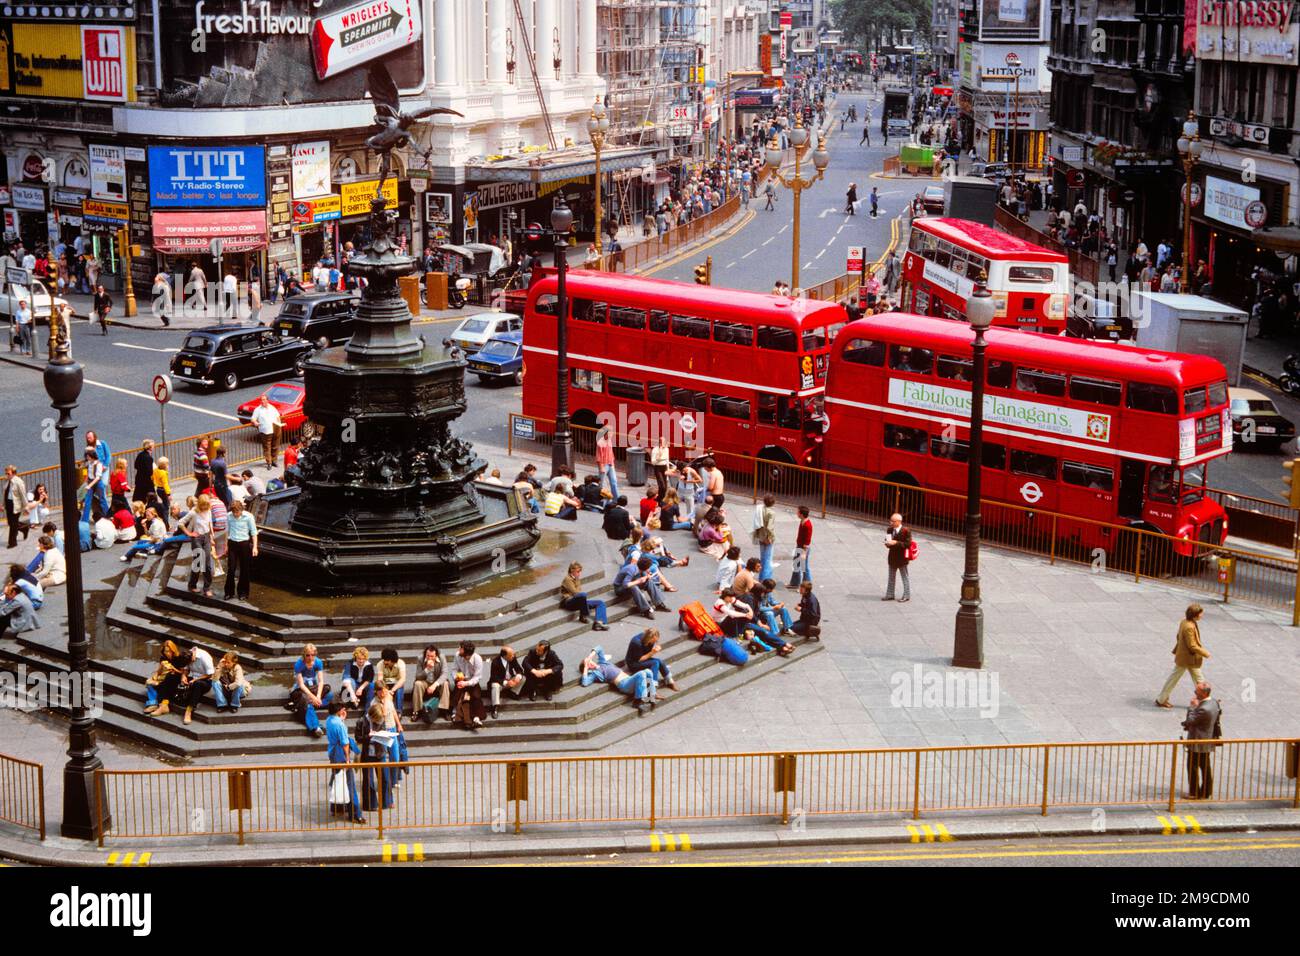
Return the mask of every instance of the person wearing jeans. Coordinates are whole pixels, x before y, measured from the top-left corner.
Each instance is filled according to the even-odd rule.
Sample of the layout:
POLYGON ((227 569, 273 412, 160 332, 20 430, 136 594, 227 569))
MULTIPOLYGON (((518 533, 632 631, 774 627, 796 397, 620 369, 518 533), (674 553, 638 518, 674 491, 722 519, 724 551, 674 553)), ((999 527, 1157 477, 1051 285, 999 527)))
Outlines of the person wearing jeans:
POLYGON ((242 501, 234 500, 231 505, 231 511, 227 525, 227 541, 229 552, 229 558, 223 596, 229 601, 238 594, 238 600, 245 600, 249 597, 252 560, 258 556, 258 530, 252 514, 247 512, 242 501))
POLYGON ((592 629, 599 631, 608 630, 607 608, 604 601, 597 599, 590 599, 581 587, 582 564, 575 562, 570 565, 561 585, 561 609, 568 611, 579 610, 581 623, 587 623, 593 615, 595 619, 592 629))
POLYGON ((797 588, 803 583, 811 583, 813 579, 810 564, 810 557, 813 529, 808 506, 800 506, 798 510, 799 522, 792 573, 789 583, 789 588, 797 588))
POLYGON ((653 619, 652 608, 665 611, 669 609, 665 603, 657 579, 657 569, 649 557, 642 556, 635 564, 630 559, 621 567, 614 581, 615 594, 618 598, 631 597, 639 612, 648 619, 653 619))
POLYGON ((602 479, 608 481, 611 500, 617 501, 619 493, 615 467, 615 456, 612 435, 612 429, 608 426, 603 426, 597 435, 596 448, 596 459, 598 471, 602 479))
POLYGON ((304 724, 307 731, 317 737, 324 736, 316 711, 317 707, 328 707, 333 695, 328 685, 324 683, 324 668, 314 644, 309 643, 304 646, 301 657, 294 664, 294 688, 287 708, 295 711, 304 724))
POLYGON ((776 497, 768 493, 763 499, 761 505, 756 506, 754 517, 753 542, 758 545, 761 564, 760 579, 771 578, 773 571, 772 557, 775 543, 775 511, 776 497))
POLYGON ((211 685, 218 711, 229 710, 232 714, 239 711, 242 698, 252 686, 246 680, 236 652, 226 652, 218 664, 215 679, 211 685))
POLYGON ((662 683, 674 691, 678 688, 672 677, 669 665, 656 655, 661 654, 660 635, 657 628, 647 628, 646 630, 633 636, 628 646, 623 667, 630 675, 648 669, 656 684, 662 683))
POLYGON ((639 714, 646 703, 654 709, 657 688, 649 668, 629 675, 616 665, 602 647, 598 646, 582 661, 581 667, 580 686, 585 687, 597 682, 611 684, 622 693, 631 696, 636 703, 639 714))

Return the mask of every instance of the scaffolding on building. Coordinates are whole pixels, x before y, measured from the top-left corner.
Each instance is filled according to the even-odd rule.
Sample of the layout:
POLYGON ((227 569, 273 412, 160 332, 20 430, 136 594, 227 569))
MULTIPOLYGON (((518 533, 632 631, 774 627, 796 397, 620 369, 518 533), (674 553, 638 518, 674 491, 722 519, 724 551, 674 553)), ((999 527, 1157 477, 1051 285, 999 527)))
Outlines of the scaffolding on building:
MULTIPOLYGON (((708 26, 708 6, 705 0, 598 0, 597 70, 607 83, 606 107, 610 122, 608 141, 615 145, 667 146, 675 157, 689 152, 691 141, 698 141, 703 115, 703 84, 699 82, 702 46, 708 26)), ((634 213, 627 199, 631 179, 624 178, 619 184, 618 220, 630 225, 634 213)))

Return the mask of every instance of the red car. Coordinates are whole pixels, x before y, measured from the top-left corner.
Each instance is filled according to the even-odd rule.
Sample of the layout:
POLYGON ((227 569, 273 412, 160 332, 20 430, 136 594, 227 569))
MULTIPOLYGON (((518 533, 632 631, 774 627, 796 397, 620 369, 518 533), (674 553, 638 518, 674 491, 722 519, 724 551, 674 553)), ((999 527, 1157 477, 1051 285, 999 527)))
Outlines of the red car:
MULTIPOLYGON (((280 414, 285 429, 295 429, 301 426, 305 418, 303 409, 305 394, 303 384, 291 382, 280 382, 272 385, 262 394, 280 414)), ((250 423, 253 411, 259 406, 261 395, 239 406, 236 413, 242 423, 250 423)))

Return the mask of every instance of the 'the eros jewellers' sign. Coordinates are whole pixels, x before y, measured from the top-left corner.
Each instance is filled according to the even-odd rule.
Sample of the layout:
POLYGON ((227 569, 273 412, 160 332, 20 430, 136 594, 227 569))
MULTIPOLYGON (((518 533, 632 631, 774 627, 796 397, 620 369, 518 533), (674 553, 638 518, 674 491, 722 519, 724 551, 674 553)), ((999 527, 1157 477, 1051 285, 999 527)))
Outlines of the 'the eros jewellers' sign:
POLYGON ((323 80, 410 45, 421 39, 422 29, 419 0, 369 0, 316 19, 313 24, 311 38, 317 78, 323 80))

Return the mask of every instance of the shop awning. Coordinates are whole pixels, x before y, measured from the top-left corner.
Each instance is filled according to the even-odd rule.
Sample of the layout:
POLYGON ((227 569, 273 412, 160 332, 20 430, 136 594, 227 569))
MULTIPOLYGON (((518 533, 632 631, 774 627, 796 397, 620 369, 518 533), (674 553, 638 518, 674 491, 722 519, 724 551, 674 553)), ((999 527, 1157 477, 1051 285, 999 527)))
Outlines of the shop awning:
MULTIPOLYGON (((584 177, 595 173, 596 166, 594 150, 589 147, 559 150, 534 156, 465 165, 466 180, 470 182, 530 182, 540 184, 584 177)), ((617 147, 601 150, 601 172, 605 173, 640 167, 647 160, 654 160, 665 152, 661 147, 617 147)))
POLYGON ((1282 255, 1295 255, 1300 254, 1300 227, 1292 226, 1255 230, 1251 235, 1251 240, 1261 247, 1282 255))
POLYGON ((152 216, 153 246, 157 251, 170 255, 200 253, 207 253, 211 239, 221 238, 226 252, 242 252, 263 248, 267 243, 266 210, 249 210, 212 212, 155 212, 152 216))

